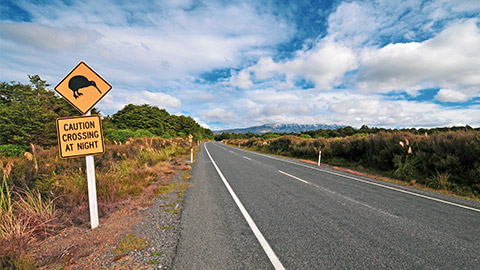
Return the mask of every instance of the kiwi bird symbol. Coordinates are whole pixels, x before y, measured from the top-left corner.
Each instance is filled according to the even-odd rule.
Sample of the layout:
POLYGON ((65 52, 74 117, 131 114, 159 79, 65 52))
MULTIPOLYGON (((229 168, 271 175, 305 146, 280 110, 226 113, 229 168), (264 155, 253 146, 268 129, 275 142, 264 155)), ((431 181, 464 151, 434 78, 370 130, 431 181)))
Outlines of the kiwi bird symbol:
POLYGON ((68 84, 69 88, 73 91, 73 95, 76 99, 83 94, 79 92, 79 89, 84 88, 90 86, 94 86, 101 93, 102 93, 94 81, 89 81, 86 77, 80 75, 76 76, 75 76, 70 79, 68 84))

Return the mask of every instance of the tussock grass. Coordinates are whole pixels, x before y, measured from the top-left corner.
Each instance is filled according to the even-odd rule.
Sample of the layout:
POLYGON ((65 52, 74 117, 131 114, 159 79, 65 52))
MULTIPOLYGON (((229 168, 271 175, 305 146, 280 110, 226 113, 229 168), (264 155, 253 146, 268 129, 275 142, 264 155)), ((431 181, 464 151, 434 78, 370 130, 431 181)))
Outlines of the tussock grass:
MULTIPOLYGON (((88 209, 88 199, 84 158, 60 159, 56 148, 45 150, 33 144, 31 153, 18 157, 0 157, 0 175, 3 175, 0 192, 0 269, 28 269, 34 267, 34 263, 27 251, 29 246, 38 240, 55 233, 68 224, 80 224, 88 222, 89 218, 88 209)), ((175 168, 179 163, 175 161, 176 156, 186 153, 188 144, 184 139, 178 138, 170 139, 156 138, 128 139, 124 144, 106 142, 106 153, 95 157, 95 166, 97 189, 97 196, 100 216, 107 214, 123 201, 128 200, 140 194, 153 182, 163 183, 167 175, 175 173, 175 168)), ((170 187, 173 191, 183 187, 175 184, 170 187)))
POLYGON ((26 251, 28 246, 37 238, 42 238, 46 236, 61 225, 58 221, 52 199, 43 199, 40 193, 36 191, 27 190, 18 192, 10 190, 7 183, 7 178, 4 174, 0 192, 0 247, 0 267, 3 269, 35 269, 35 263, 33 257, 26 251), (16 197, 15 201, 12 197, 16 197))

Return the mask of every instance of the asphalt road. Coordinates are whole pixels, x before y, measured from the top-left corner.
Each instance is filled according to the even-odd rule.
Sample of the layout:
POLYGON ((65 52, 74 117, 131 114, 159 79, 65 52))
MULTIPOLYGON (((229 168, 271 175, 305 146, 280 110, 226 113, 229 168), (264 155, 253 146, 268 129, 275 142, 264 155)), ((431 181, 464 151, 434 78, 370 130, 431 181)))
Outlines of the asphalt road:
POLYGON ((480 269, 480 203, 449 196, 383 182, 290 160, 251 152, 217 143, 203 144, 192 171, 192 186, 187 192, 181 222, 182 230, 173 269, 384 269, 480 269), (240 211, 243 206, 251 221, 240 211), (240 209, 235 199, 241 203, 240 209))

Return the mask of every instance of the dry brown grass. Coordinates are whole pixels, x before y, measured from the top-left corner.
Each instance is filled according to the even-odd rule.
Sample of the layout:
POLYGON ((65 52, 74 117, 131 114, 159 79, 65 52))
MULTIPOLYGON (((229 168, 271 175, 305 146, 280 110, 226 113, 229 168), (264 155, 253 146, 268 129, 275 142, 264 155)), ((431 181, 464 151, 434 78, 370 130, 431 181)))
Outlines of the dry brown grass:
MULTIPOLYGON (((84 158, 60 159, 56 148, 45 150, 40 147, 32 145, 32 152, 21 157, 6 158, 0 157, 0 168, 3 178, 1 190, 0 207, 1 211, 0 230, 2 238, 0 240, 0 268, 9 268, 16 269, 18 265, 28 264, 30 256, 26 251, 32 243, 56 232, 68 224, 75 224, 80 225, 88 222, 88 208, 86 179, 84 158)), ((107 143, 105 155, 95 157, 95 165, 98 203, 100 217, 108 215, 112 211, 121 207, 127 201, 140 194, 152 183, 162 184, 167 175, 174 174, 176 170, 171 158, 186 152, 187 142, 180 138, 173 139, 150 138, 146 139, 132 139, 123 144, 107 143)), ((22 266, 25 270, 29 266, 22 266)))

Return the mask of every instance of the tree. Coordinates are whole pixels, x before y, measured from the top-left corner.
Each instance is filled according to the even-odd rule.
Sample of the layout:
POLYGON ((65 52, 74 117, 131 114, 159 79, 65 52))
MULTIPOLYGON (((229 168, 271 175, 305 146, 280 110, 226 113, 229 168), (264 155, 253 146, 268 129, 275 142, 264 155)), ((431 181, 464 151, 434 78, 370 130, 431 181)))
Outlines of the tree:
POLYGON ((151 106, 147 104, 141 105, 137 105, 129 104, 111 116, 111 121, 117 128, 122 129, 129 129, 133 131, 140 129, 148 130, 155 135, 160 136, 165 133, 165 128, 164 124, 170 115, 166 110, 157 108, 156 106, 151 106))
POLYGON ((195 139, 201 139, 206 138, 213 139, 213 132, 207 129, 203 129, 194 119, 188 116, 181 116, 171 115, 164 109, 160 109, 156 106, 152 106, 147 104, 139 105, 128 104, 124 108, 113 114, 107 122, 111 129, 113 126, 118 129, 135 131, 140 130, 147 130, 158 136, 170 137, 177 136, 186 136, 190 134, 194 135, 195 139))
POLYGON ((25 148, 29 147, 30 143, 43 146, 52 146, 57 144, 56 133, 56 118, 63 116, 79 115, 79 113, 63 99, 56 95, 54 91, 47 89, 49 85, 37 75, 28 75, 30 80, 30 84, 26 85, 19 82, 0 82, 0 144, 10 144, 23 146, 25 148))

